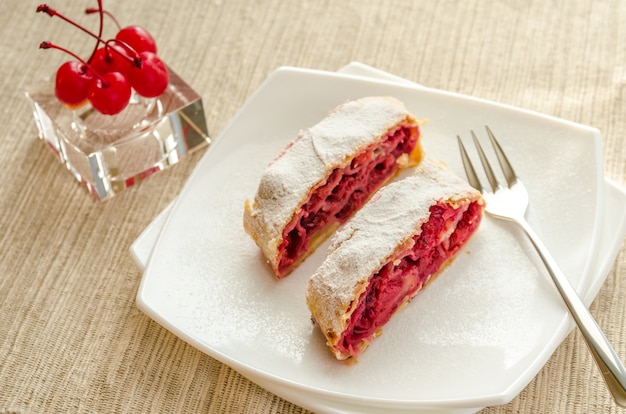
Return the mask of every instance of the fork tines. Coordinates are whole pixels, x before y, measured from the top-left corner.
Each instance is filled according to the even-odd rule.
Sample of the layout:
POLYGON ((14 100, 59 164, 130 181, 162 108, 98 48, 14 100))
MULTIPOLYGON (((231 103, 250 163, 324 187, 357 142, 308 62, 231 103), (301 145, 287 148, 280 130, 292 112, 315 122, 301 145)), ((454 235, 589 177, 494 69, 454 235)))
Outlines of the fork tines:
MULTIPOLYGON (((495 136, 489 127, 485 126, 488 135, 495 152, 502 171, 509 187, 511 187, 517 180, 516 175, 508 159, 502 149, 495 136)), ((495 192, 500 186, 497 180, 490 163, 474 131, 472 129, 471 134, 482 165, 493 192, 495 192)), ((462 162, 468 178, 469 183, 480 192, 484 190, 476 173, 462 141, 458 134, 457 139, 461 154, 462 162)))

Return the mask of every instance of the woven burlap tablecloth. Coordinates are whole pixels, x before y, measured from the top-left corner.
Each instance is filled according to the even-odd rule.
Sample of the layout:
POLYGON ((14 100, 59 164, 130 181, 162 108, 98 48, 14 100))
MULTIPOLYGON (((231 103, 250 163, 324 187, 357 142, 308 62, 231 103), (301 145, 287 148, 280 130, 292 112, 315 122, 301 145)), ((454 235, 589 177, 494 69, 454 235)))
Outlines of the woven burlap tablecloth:
MULTIPOLYGON (((57 52, 38 50, 39 41, 49 39, 85 55, 93 43, 66 24, 34 13, 38 1, 4 0, 0 20, 0 413, 130 412, 302 413, 306 410, 277 397, 176 337, 137 309, 134 299, 142 276, 129 254, 129 247, 152 220, 175 198, 204 152, 196 152, 181 163, 109 201, 96 204, 37 138, 31 110, 23 92, 29 83, 51 75, 66 58, 57 52)), ((124 24, 138 24, 150 29, 158 41, 159 55, 202 95, 211 136, 216 136, 260 83, 278 66, 288 65, 335 71, 351 61, 359 61, 431 87, 462 93, 526 108, 599 128, 603 133, 605 175, 622 185, 626 185, 626 147, 623 136, 626 126, 626 1, 511 1, 301 0, 220 0, 134 1, 108 0, 104 4, 124 24)), ((529 386, 507 405, 485 408, 484 413, 618 413, 578 332, 572 332, 529 386)), ((622 358, 626 356, 626 251, 623 247, 591 310, 622 358)), ((57 2, 50 4, 83 22, 94 22, 81 11, 96 1, 57 2)))

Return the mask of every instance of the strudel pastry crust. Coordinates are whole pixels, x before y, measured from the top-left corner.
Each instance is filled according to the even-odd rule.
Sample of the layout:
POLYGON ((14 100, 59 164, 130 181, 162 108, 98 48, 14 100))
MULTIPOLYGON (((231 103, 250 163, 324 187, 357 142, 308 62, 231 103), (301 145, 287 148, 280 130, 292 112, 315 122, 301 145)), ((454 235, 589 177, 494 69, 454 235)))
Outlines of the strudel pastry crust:
POLYGON ((374 192, 395 175, 398 169, 417 165, 423 156, 419 140, 419 124, 399 100, 389 97, 368 97, 342 104, 316 125, 298 135, 297 139, 288 145, 268 167, 262 176, 254 200, 245 202, 243 223, 246 231, 261 249, 277 278, 282 278, 288 274, 341 224, 363 205, 374 192))
POLYGON ((340 360, 358 356, 381 331, 383 326, 397 310, 403 307, 448 264, 477 229, 482 217, 484 203, 480 194, 439 162, 425 160, 418 167, 415 174, 390 184, 378 191, 362 209, 336 233, 331 242, 326 259, 309 281, 306 298, 313 319, 322 331, 333 354, 340 360))

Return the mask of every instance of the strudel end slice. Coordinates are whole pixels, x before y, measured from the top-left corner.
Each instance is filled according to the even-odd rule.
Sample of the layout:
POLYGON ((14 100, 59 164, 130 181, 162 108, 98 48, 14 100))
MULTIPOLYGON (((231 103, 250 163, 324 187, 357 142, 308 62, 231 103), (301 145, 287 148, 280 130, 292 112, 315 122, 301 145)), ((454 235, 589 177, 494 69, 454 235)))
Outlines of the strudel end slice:
POLYGON ((301 133, 267 168, 262 176, 253 202, 246 201, 244 211, 244 228, 260 248, 277 278, 282 278, 288 274, 341 224, 363 205, 374 192, 395 175, 398 169, 417 165, 423 156, 419 140, 420 132, 418 123, 401 102, 392 97, 368 97, 340 105, 316 125, 301 133))
POLYGON ((336 233, 332 240, 325 260, 309 281, 306 298, 314 322, 318 325, 335 357, 340 360, 358 356, 381 331, 393 314, 403 307, 450 262, 461 248, 476 231, 482 218, 484 203, 479 193, 445 167, 442 163, 425 160, 417 168, 415 174, 390 184, 378 191, 366 205, 336 233))

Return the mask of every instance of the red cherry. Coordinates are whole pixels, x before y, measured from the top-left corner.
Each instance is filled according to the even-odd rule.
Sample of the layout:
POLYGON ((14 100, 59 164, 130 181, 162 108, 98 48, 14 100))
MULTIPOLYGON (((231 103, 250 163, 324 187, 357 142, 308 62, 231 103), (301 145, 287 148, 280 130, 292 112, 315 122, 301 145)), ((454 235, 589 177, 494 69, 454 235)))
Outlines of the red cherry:
POLYGON ((55 96, 63 103, 70 106, 76 106, 83 103, 87 100, 88 90, 93 78, 92 74, 87 70, 87 66, 78 61, 68 61, 59 67, 56 73, 55 86, 55 96))
POLYGON ((131 86, 126 77, 118 72, 109 72, 94 80, 89 87, 88 98, 94 109, 105 115, 114 115, 122 111, 129 103, 131 95, 131 86))
POLYGON ((157 53, 157 49, 156 42, 150 33, 140 26, 129 26, 120 30, 117 34, 115 38, 131 46, 137 53, 146 52, 157 53))
POLYGON ((138 65, 133 66, 129 74, 129 79, 132 86, 139 95, 150 98, 157 97, 161 95, 166 89, 169 83, 169 75, 166 66, 156 54, 149 52, 143 52, 138 55, 141 59, 138 65))
POLYGON ((94 109, 104 114, 112 115, 120 112, 128 105, 133 87, 139 95, 150 98, 160 96, 169 86, 169 76, 167 68, 156 54, 156 42, 149 32, 138 26, 130 26, 119 30, 116 38, 105 41, 102 39, 103 19, 105 12, 102 7, 102 0, 98 0, 98 9, 87 9, 87 13, 98 12, 100 17, 100 24, 98 34, 92 32, 44 4, 37 7, 37 12, 43 12, 52 17, 56 16, 69 23, 96 39, 96 47, 87 62, 68 50, 48 42, 42 42, 40 47, 44 49, 52 48, 61 50, 75 57, 78 62, 73 66, 59 69, 56 90, 58 99, 62 102, 73 105, 84 102, 85 96, 90 101, 94 109), (85 87, 88 83, 87 91, 85 95, 85 87), (86 82, 87 77, 92 82, 86 82), (105 47, 98 47, 101 43, 105 47))
POLYGON ((103 74, 110 72, 119 72, 125 75, 129 73, 132 67, 132 63, 123 47, 118 45, 112 44, 113 45, 108 45, 98 48, 92 59, 89 63, 98 73, 103 74))

